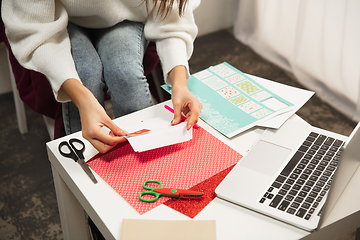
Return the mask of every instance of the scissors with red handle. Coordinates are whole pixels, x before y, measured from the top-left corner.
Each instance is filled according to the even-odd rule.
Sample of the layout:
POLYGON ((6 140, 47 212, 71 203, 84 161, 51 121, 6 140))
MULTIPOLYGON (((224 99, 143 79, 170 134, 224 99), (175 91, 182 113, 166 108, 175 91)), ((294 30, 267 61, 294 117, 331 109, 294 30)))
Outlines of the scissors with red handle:
POLYGON ((203 194, 204 193, 196 191, 179 189, 169 188, 162 188, 162 186, 160 182, 155 180, 150 180, 146 181, 142 184, 143 188, 151 191, 145 191, 140 193, 139 195, 139 199, 144 202, 154 202, 156 201, 162 196, 172 197, 184 199, 201 199, 201 198, 203 194), (150 183, 154 183, 158 185, 157 187, 153 188, 146 186, 150 183), (142 197, 146 195, 150 195, 154 198, 149 199, 145 199, 142 197))

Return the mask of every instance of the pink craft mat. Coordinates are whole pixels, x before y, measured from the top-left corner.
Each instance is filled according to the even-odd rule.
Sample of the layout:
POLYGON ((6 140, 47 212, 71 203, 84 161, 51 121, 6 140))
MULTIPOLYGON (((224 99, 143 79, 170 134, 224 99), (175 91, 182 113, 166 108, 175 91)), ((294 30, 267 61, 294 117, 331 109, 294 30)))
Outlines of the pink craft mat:
POLYGON ((164 188, 171 188, 188 189, 237 163, 242 157, 239 153, 232 149, 202 128, 193 130, 193 139, 189 141, 140 153, 134 152, 130 144, 122 144, 105 154, 98 154, 86 163, 117 192, 133 207, 141 214, 142 214, 165 202, 172 198, 162 197, 154 203, 146 203, 139 200, 138 196, 140 192, 145 191, 142 187, 142 183, 147 180, 159 180, 164 188))

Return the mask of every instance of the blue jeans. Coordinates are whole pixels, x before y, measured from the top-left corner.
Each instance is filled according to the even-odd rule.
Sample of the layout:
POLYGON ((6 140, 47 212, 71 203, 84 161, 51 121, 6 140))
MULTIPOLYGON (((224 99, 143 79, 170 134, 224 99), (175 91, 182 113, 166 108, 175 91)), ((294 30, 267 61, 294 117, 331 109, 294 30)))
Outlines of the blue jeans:
MULTIPOLYGON (((144 74, 142 62, 147 43, 144 34, 144 27, 143 23, 124 21, 112 27, 104 29, 89 29, 80 27, 71 23, 68 26, 68 31, 71 43, 71 50, 78 74, 85 87, 90 90, 102 106, 104 106, 104 96, 105 92, 111 97, 111 101, 115 117, 119 117, 150 106, 154 104, 152 98, 146 78, 144 74)), ((81 124, 79 111, 73 102, 62 103, 64 124, 66 134, 74 133, 81 130, 81 124)))

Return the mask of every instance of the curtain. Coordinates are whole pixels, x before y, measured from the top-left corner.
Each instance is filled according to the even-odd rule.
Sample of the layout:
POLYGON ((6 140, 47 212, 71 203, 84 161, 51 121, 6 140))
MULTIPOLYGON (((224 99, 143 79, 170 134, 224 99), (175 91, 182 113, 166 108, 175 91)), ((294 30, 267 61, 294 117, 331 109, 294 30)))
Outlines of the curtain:
POLYGON ((315 91, 318 96, 349 117, 356 121, 360 121, 360 0, 256 0, 237 0, 237 12, 234 21, 234 34, 237 39, 249 46, 260 55, 295 75, 299 82, 309 89, 315 91))

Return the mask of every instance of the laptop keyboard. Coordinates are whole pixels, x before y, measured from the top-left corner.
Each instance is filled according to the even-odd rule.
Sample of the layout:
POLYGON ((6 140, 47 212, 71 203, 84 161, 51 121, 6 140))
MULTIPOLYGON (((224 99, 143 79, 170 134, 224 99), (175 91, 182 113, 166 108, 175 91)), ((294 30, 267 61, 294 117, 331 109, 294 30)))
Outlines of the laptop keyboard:
MULTIPOLYGON (((313 132, 311 132, 305 141, 266 192, 261 199, 260 203, 269 205, 269 206, 304 219, 309 220, 330 188, 334 172, 336 170, 344 142, 340 140, 329 137, 313 132)), ((318 215, 322 212, 320 211, 318 215)))

